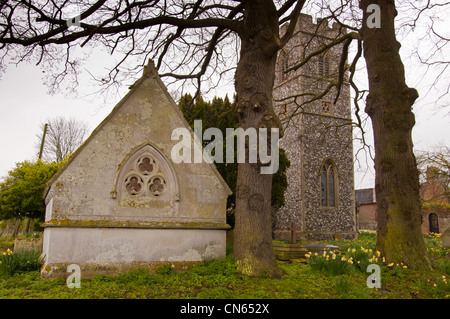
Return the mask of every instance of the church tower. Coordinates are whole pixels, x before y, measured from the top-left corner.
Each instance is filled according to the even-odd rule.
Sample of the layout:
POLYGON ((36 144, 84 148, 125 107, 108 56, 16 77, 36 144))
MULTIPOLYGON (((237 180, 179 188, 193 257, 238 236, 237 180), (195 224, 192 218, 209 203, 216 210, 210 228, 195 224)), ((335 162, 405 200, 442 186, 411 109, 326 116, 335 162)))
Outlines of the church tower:
MULTIPOLYGON (((291 164, 287 172, 289 186, 285 194, 286 199, 285 204, 275 215, 274 226, 274 238, 280 240, 288 240, 292 223, 296 225, 298 238, 305 240, 328 240, 336 238, 352 239, 357 235, 355 208, 350 88, 347 73, 338 98, 335 100, 338 90, 333 84, 338 82, 339 67, 341 59, 343 44, 337 45, 315 56, 307 63, 296 70, 287 72, 290 68, 335 39, 345 34, 345 29, 335 23, 331 28, 326 20, 319 20, 314 24, 310 15, 301 14, 293 37, 279 53, 274 90, 275 110, 283 123, 284 135, 280 142, 280 147, 284 148, 291 164)), ((287 26, 281 28, 281 35, 287 26)))

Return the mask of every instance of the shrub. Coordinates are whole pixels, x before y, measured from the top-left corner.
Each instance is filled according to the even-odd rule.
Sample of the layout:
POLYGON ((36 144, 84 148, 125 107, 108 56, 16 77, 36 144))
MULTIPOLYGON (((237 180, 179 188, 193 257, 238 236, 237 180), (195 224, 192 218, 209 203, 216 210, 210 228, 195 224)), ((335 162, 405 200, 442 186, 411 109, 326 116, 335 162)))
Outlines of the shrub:
MULTIPOLYGON (((133 270, 119 275, 115 277, 112 281, 119 285, 134 286, 147 286, 155 284, 158 284, 162 282, 161 276, 155 275, 150 271, 146 269, 139 269, 133 270)), ((172 271, 171 264, 166 264, 169 266, 163 265, 160 272, 166 272, 168 273, 172 271), (165 268, 169 268, 170 266, 170 270, 165 268)), ((111 277, 106 276, 110 279, 111 277)))
POLYGON ((310 254, 307 254, 308 262, 312 270, 324 272, 333 275, 340 275, 348 273, 353 270, 353 260, 347 258, 343 256, 338 255, 334 252, 326 251, 322 254, 315 253, 314 255, 310 254))
POLYGON ((437 268, 445 274, 448 275, 450 275, 450 260, 448 259, 443 260, 437 261, 437 268))
POLYGON ((359 271, 363 273, 367 273, 367 267, 371 264, 377 264, 381 266, 384 259, 380 255, 379 251, 373 252, 373 249, 361 247, 348 248, 347 252, 350 258, 352 258, 354 267, 359 271))
POLYGON ((207 261, 193 266, 189 271, 190 274, 194 273, 201 276, 214 275, 219 275, 230 276, 237 273, 236 270, 236 266, 234 262, 230 256, 224 259, 219 259, 207 261))
POLYGON ((440 238, 442 234, 438 233, 432 233, 432 232, 424 236, 425 244, 427 248, 428 252, 430 256, 445 256, 448 250, 448 249, 442 246, 441 242, 441 238, 440 238))
POLYGON ((361 231, 358 236, 358 241, 362 241, 375 242, 377 238, 377 233, 373 231, 369 232, 370 231, 361 231))
POLYGON ((10 237, 1 237, 0 235, 0 256, 2 251, 6 251, 8 249, 12 249, 14 246, 14 238, 10 237))
POLYGON ((334 285, 336 289, 336 290, 341 296, 345 295, 349 293, 351 289, 351 284, 345 277, 341 276, 337 276, 334 280, 334 285))
POLYGON ((198 293, 197 298, 204 299, 224 299, 235 298, 235 293, 231 290, 228 289, 224 287, 213 287, 215 288, 211 288, 205 289, 203 290, 198 293))
POLYGON ((44 263, 43 259, 39 251, 25 251, 13 252, 8 249, 7 252, 0 254, 0 275, 6 275, 10 276, 16 273, 20 273, 32 271, 37 271, 41 268, 44 263))
POLYGON ((173 267, 171 263, 167 263, 159 267, 158 268, 156 271, 158 274, 165 275, 172 274, 173 272, 173 267))

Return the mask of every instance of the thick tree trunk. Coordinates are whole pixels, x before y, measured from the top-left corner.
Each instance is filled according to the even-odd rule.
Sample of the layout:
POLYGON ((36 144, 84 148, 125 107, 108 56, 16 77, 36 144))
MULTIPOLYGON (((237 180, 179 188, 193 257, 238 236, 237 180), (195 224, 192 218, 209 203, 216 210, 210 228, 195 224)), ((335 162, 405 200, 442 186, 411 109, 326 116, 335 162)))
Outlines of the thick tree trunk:
MULTIPOLYGON (((257 129, 266 127, 270 133, 270 128, 279 127, 277 118, 273 111, 272 100, 272 93, 274 81, 276 57, 280 44, 277 13, 273 1, 262 0, 258 1, 244 1, 245 13, 243 25, 239 33, 241 44, 240 60, 237 67, 235 79, 240 127, 244 129, 253 128, 257 129)), ((249 163, 246 155, 246 162, 238 164, 234 256, 240 273, 251 276, 279 276, 280 274, 274 255, 272 244, 271 207, 272 174, 260 174, 260 163, 249 163)), ((253 146, 246 143, 246 150, 253 146)))
POLYGON ((403 263, 413 269, 430 269, 431 265, 429 260, 421 231, 419 193, 419 176, 415 159, 411 134, 415 121, 412 106, 418 95, 416 90, 406 86, 404 68, 399 53, 400 43, 396 40, 394 21, 396 14, 395 4, 393 0, 361 0, 360 5, 364 13, 362 33, 365 58, 368 72, 369 84, 369 94, 367 98, 366 111, 371 118, 373 127, 375 148, 375 166, 376 176, 375 187, 377 203, 377 240, 376 247, 386 259, 387 263, 403 263), (368 14, 367 7, 371 4, 377 4, 381 9, 381 28, 369 28, 367 22, 372 10, 368 14))

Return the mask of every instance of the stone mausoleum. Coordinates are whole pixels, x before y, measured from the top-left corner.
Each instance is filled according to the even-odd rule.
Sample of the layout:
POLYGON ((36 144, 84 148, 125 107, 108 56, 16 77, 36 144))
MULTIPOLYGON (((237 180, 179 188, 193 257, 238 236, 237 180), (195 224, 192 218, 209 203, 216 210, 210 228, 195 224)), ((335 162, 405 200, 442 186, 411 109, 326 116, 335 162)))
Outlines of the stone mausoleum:
POLYGON ((154 268, 169 262, 177 268, 208 258, 221 258, 225 256, 226 242, 226 201, 231 192, 213 164, 205 162, 192 164, 188 163, 174 163, 171 158, 171 150, 179 140, 171 140, 173 129, 186 128, 194 134, 160 79, 151 61, 140 79, 132 86, 127 94, 70 159, 68 163, 48 182, 45 192, 46 213, 44 227, 43 253, 45 257, 45 264, 41 273, 43 277, 53 277, 67 274, 67 266, 74 263, 80 267, 82 277, 100 273, 111 274, 139 267, 154 268))
MULTIPOLYGON (((296 70, 288 70, 327 44, 344 35, 346 30, 336 23, 330 26, 326 20, 318 20, 316 24, 309 15, 301 14, 292 38, 279 53, 274 90, 275 109, 283 124, 285 133, 280 142, 280 147, 284 148, 291 164, 287 172, 288 182, 285 205, 275 215, 275 224, 274 238, 284 240, 288 239, 293 222, 297 230, 297 238, 304 240, 329 240, 337 237, 351 239, 357 235, 355 207, 352 131, 350 88, 347 71, 344 76, 339 97, 336 101, 337 88, 331 84, 338 82, 339 67, 343 50, 343 44, 337 45, 312 57, 310 61, 296 70)), ((285 25, 280 28, 282 34, 287 26, 285 25)))

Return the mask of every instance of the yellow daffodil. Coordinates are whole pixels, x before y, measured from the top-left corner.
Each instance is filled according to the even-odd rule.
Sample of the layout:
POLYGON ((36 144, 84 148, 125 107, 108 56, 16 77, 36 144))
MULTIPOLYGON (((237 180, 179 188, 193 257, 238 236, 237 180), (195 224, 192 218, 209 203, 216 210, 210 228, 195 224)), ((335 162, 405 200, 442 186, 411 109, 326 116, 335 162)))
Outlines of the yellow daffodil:
POLYGON ((390 263, 389 265, 388 263, 388 267, 390 267, 394 266, 394 263, 390 263))

